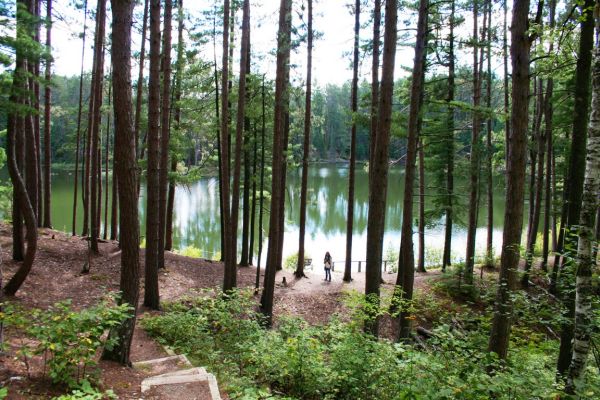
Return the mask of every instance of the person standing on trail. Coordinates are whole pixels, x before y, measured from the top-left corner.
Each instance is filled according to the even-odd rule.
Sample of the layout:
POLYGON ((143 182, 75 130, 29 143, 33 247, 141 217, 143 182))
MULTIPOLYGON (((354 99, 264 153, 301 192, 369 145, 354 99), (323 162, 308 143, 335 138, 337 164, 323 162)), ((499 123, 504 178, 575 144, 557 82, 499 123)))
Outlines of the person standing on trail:
POLYGON ((325 281, 327 281, 331 282, 331 277, 332 259, 330 253, 327 251, 324 258, 325 279, 325 281))

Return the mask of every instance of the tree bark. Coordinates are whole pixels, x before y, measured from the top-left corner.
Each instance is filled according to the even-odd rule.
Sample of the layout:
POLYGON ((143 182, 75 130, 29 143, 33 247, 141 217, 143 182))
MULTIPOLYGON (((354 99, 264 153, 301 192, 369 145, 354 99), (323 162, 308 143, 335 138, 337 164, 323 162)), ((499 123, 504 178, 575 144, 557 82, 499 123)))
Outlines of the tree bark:
POLYGON ((158 265, 160 221, 159 214, 159 179, 160 157, 160 129, 159 125, 160 117, 160 14, 161 4, 160 0, 150 0, 150 63, 148 111, 148 128, 147 139, 148 155, 147 172, 146 241, 144 305, 152 309, 159 309, 158 265))
POLYGON ((265 77, 263 74, 261 89, 261 148, 260 187, 259 210, 258 239, 258 253, 256 277, 255 290, 258 291, 260 284, 260 279, 261 263, 263 243, 263 214, 264 192, 264 182, 265 160, 265 135, 266 131, 265 106, 265 77))
POLYGON ((352 246, 354 215, 355 172, 356 154, 356 142, 357 128, 356 121, 358 109, 358 79, 360 20, 360 0, 356 0, 354 8, 355 17, 354 34, 353 67, 353 76, 351 86, 351 117, 352 115, 350 154, 349 173, 348 203, 347 214, 346 241, 346 246, 345 267, 343 279, 346 283, 352 281, 352 274, 351 270, 352 258, 352 246))
POLYGON ((172 40, 171 36, 172 26, 172 16, 173 4, 172 0, 164 0, 163 44, 161 61, 162 79, 162 86, 160 122, 160 150, 158 191, 159 191, 158 207, 159 219, 157 255, 157 264, 159 269, 165 269, 165 264, 164 255, 165 245, 167 205, 167 199, 169 182, 168 178, 169 166, 169 155, 171 104, 171 56, 172 40))
POLYGON ((72 235, 76 236, 78 193, 78 182, 79 174, 78 170, 79 166, 80 148, 81 126, 83 94, 83 74, 86 36, 87 26, 87 0, 84 0, 84 21, 82 39, 82 47, 81 68, 79 84, 79 95, 77 123, 76 144, 74 179, 73 210, 72 215, 72 235))
POLYGON ((276 268, 281 264, 279 249, 280 231, 280 219, 283 218, 281 206, 281 199, 285 192, 285 188, 281 186, 285 160, 284 155, 285 117, 289 103, 289 86, 287 70, 289 65, 291 45, 291 38, 292 0, 281 0, 280 4, 275 91, 274 129, 273 142, 272 181, 270 222, 269 227, 269 242, 263 292, 260 307, 262 312, 265 316, 265 324, 270 327, 272 323, 273 300, 276 268))
MULTIPOLYGON (((378 101, 377 124, 377 133, 375 137, 373 156, 373 162, 371 174, 371 183, 369 187, 369 207, 367 225, 367 249, 365 295, 368 301, 377 309, 379 305, 384 228, 385 222, 385 207, 386 203, 389 150, 391 123, 392 100, 394 84, 394 74, 397 32, 397 0, 387 0, 385 7, 385 26, 381 86, 380 96, 378 101)), ((374 336, 378 336, 378 321, 376 315, 370 315, 364 327, 365 331, 374 336)))
POLYGON ((491 330, 488 346, 488 350, 497 354, 499 358, 503 360, 507 357, 510 332, 510 321, 512 313, 512 305, 511 294, 514 289, 520 254, 520 245, 522 229, 527 142, 528 100, 529 88, 529 60, 530 42, 527 34, 529 6, 529 0, 514 0, 511 30, 512 86, 511 134, 508 143, 508 155, 506 193, 506 202, 500 272, 491 330))
POLYGON ((419 213, 418 230, 419 238, 418 257, 417 272, 426 272, 425 265, 425 165, 423 143, 422 139, 418 143, 419 169, 419 213))
POLYGON ((45 79, 44 122, 44 204, 43 227, 48 228, 52 228, 51 217, 51 129, 51 123, 50 119, 51 113, 51 69, 52 65, 51 46, 52 7, 52 0, 47 0, 46 7, 46 50, 49 54, 46 58, 45 75, 45 79))
POLYGON ((370 144, 369 151, 369 183, 372 180, 371 173, 374 160, 375 147, 377 132, 378 109, 379 95, 379 68, 380 38, 381 16, 381 0, 374 0, 373 23, 372 54, 372 71, 371 94, 370 144))
MULTIPOLYGON (((243 206, 242 229, 242 249, 241 253, 240 266, 247 266, 253 262, 249 255, 249 240, 250 206, 250 179, 251 175, 250 154, 250 119, 246 112, 244 118, 243 144, 244 168, 243 206)), ((250 75, 251 69, 251 61, 250 38, 248 38, 248 45, 246 51, 246 67, 245 71, 247 76, 246 81, 250 75)), ((250 91, 245 88, 245 108, 250 101, 250 91)), ((250 36, 250 28, 248 23, 248 36, 250 36)))
POLYGON ((149 5, 149 0, 144 0, 144 7, 142 27, 142 32, 140 56, 138 71, 138 77, 136 87, 135 121, 134 126, 136 141, 136 154, 139 154, 139 158, 140 160, 144 158, 144 149, 145 143, 139 143, 140 135, 140 127, 142 103, 143 97, 145 49, 146 45, 149 5))
MULTIPOLYGON (((494 150, 493 141, 493 128, 494 120, 492 116, 487 116, 487 123, 486 147, 487 155, 486 159, 487 185, 487 226, 486 249, 486 258, 485 263, 488 268, 494 267, 493 240, 493 229, 494 225, 493 221, 494 212, 493 195, 494 191, 493 178, 493 167, 492 158, 494 150)), ((486 94, 486 105, 489 111, 492 109, 492 86, 493 82, 492 71, 492 31, 491 27, 492 13, 492 0, 486 0, 486 7, 488 23, 486 28, 487 38, 487 43, 486 47, 487 59, 486 94)))
MULTIPOLYGON (((414 270, 413 228, 412 224, 414 183, 415 179, 419 121, 422 101, 427 45, 428 13, 429 4, 428 0, 420 0, 414 63, 410 95, 410 108, 408 124, 407 152, 406 157, 404 194, 401 235, 401 239, 397 279, 392 302, 392 309, 396 310, 400 300, 411 302, 413 293, 414 270)), ((404 309, 400 309, 398 339, 404 339, 409 337, 411 329, 410 313, 404 309)))
POLYGON ((135 149, 136 139, 132 114, 133 105, 131 95, 131 30, 133 9, 135 2, 131 0, 112 0, 112 51, 114 103, 115 127, 115 154, 116 162, 120 209, 119 224, 121 235, 121 268, 120 289, 122 296, 119 301, 130 305, 133 309, 132 315, 109 334, 118 338, 117 344, 111 349, 104 349, 103 358, 116 361, 125 365, 130 365, 130 349, 134 331, 139 294, 139 283, 140 273, 139 250, 138 188, 137 158, 135 149))
POLYGON ((305 255, 306 207, 307 209, 308 168, 310 153, 310 142, 312 106, 312 56, 314 35, 313 30, 313 0, 308 0, 307 48, 307 67, 305 100, 303 148, 302 171, 300 201, 299 245, 298 250, 298 261, 295 273, 296 278, 307 277, 304 273, 305 255))
MULTIPOLYGON (((576 248, 575 239, 564 233, 570 231, 580 220, 585 169, 585 159, 587 151, 587 124, 589 120, 590 89, 592 54, 594 43, 594 20, 593 16, 594 0, 586 0, 582 9, 581 30, 575 80, 575 99, 572 138, 568 172, 565 191, 566 218, 561 221, 561 228, 560 235, 564 240, 559 239, 557 252, 560 254, 562 250, 576 248)), ((573 347, 575 310, 574 269, 570 264, 561 275, 562 286, 561 290, 564 300, 566 312, 561 329, 561 341, 557 366, 557 374, 561 377, 566 375, 571 361, 573 347)))
MULTIPOLYGON (((109 227, 108 220, 108 208, 109 188, 108 184, 109 180, 109 165, 110 143, 110 135, 111 117, 110 112, 107 114, 106 129, 105 156, 105 182, 104 211, 104 226, 103 239, 107 241, 108 235, 108 231, 109 227)), ((108 104, 110 108, 111 102, 111 93, 113 87, 109 86, 108 99, 108 104)))

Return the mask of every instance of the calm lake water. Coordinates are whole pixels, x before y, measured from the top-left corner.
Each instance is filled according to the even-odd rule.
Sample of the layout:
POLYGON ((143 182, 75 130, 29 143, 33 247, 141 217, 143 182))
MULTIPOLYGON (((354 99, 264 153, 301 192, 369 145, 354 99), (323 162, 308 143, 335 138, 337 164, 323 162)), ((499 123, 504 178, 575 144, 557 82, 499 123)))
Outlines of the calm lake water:
MULTIPOLYGON (((318 262, 326 251, 330 251, 335 262, 343 261, 345 254, 348 172, 348 167, 333 165, 316 165, 309 168, 309 181, 306 238, 305 246, 308 254, 318 262)), ((192 246, 202 251, 202 257, 211 258, 220 251, 220 240, 218 186, 216 178, 204 178, 186 187, 178 187, 176 191, 174 217, 174 246, 177 250, 192 246)), ((403 188, 403 166, 390 169, 384 243, 384 259, 391 257, 399 249, 402 212, 403 188)), ((361 166, 356 168, 355 217, 352 260, 366 260, 366 233, 368 209, 368 174, 361 166)), ((67 232, 71 231, 73 193, 71 173, 61 172, 53 175, 52 192, 52 219, 54 228, 67 232)), ((297 252, 300 197, 300 171, 292 169, 288 175, 285 217, 284 258, 297 252)), ((425 230, 427 264, 438 264, 443 249, 444 227, 442 217, 425 230)), ((494 246, 497 254, 501 246, 504 205, 504 190, 501 184, 496 184, 497 188, 494 200, 495 214, 494 246)), ((466 231, 464 227, 456 223, 453 234, 452 251, 454 260, 459 261, 464 259, 466 243, 466 231)), ((482 255, 485 249, 486 229, 482 227, 477 230, 476 252, 482 255)), ((263 255, 263 261, 266 255, 269 204, 265 201, 263 255)), ((463 203, 467 202, 466 182, 458 180, 456 186, 463 203)), ((145 195, 143 187, 139 206, 142 223, 145 215, 145 195)), ((481 199, 480 224, 484 225, 486 210, 485 198, 481 199)), ((427 196, 426 204, 430 207, 433 200, 432 196, 427 196)), ((418 210, 418 198, 415 196, 415 217, 418 210)), ((418 239, 415 226, 415 254, 418 239)), ((142 224, 141 234, 143 239, 145 232, 142 224)), ((78 227, 80 233, 82 223, 80 218, 78 227)), ((465 221, 467 216, 461 215, 460 220, 465 221)), ((256 264, 257 253, 255 249, 254 257, 256 264)), ((258 214, 255 222, 258 229, 258 214)), ((255 247, 258 248, 258 234, 255 247)), ((77 210, 81 217, 81 207, 77 210)))

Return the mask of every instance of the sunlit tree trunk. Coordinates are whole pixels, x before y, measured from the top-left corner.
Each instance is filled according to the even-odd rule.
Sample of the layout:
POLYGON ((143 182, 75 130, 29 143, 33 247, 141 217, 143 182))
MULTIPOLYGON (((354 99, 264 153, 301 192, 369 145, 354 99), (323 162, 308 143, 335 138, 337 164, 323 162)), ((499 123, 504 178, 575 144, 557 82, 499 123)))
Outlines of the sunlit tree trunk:
POLYGON ((113 74, 112 83, 114 91, 115 141, 116 171, 119 191, 121 246, 121 272, 119 289, 122 295, 120 301, 133 306, 133 314, 109 334, 117 339, 115 347, 104 349, 103 358, 113 360, 125 365, 130 365, 130 351, 136 319, 139 291, 140 266, 139 257, 139 234, 137 169, 136 140, 132 113, 133 105, 131 95, 131 32, 133 8, 135 3, 133 0, 112 0, 112 56, 113 74))
POLYGON ((298 262, 296 267, 295 276, 298 278, 305 277, 304 271, 305 255, 306 210, 307 206, 308 170, 310 151, 311 117, 312 113, 312 67, 313 35, 313 0, 308 0, 307 51, 307 64, 306 87, 305 99, 304 122, 303 154, 302 163, 302 171, 300 201, 299 245, 298 250, 298 262))
POLYGON ((260 277, 263 243, 263 216, 264 194, 264 182, 265 160, 265 135, 266 131, 265 108, 265 77, 263 74, 261 89, 261 151, 260 174, 260 187, 259 210, 258 237, 258 253, 256 275, 255 290, 258 291, 260 284, 260 277))
POLYGON ((511 134, 507 144, 508 154, 506 192, 506 202, 500 271, 491 330, 488 346, 488 350, 497 354, 500 359, 506 359, 508 351, 510 332, 510 322, 513 308, 511 294, 514 289, 516 280, 516 274, 520 257, 520 246, 522 229, 527 143, 528 115, 529 73, 529 61, 530 41, 527 34, 529 7, 529 0, 514 0, 511 29, 512 87, 512 107, 510 119, 511 127, 511 134))
POLYGON ((160 14, 161 4, 160 0, 150 0, 150 50, 149 57, 150 65, 148 94, 148 122, 147 145, 148 150, 147 163, 146 222, 145 282, 144 299, 144 305, 152 309, 159 309, 158 263, 160 222, 159 213, 159 183, 160 153, 160 40, 161 33, 160 28, 160 14))
MULTIPOLYGON (((389 149, 391 122, 392 99, 393 95, 397 31, 397 0, 387 0, 385 7, 384 47, 383 51, 381 87, 378 101, 377 124, 377 133, 372 144, 374 147, 371 174, 371 182, 369 186, 369 207, 367 225, 367 233, 366 254, 367 252, 365 291, 368 300, 375 308, 379 307, 383 241, 387 188, 389 149)), ((375 336, 378 336, 378 320, 376 316, 371 314, 364 327, 365 331, 375 336)))

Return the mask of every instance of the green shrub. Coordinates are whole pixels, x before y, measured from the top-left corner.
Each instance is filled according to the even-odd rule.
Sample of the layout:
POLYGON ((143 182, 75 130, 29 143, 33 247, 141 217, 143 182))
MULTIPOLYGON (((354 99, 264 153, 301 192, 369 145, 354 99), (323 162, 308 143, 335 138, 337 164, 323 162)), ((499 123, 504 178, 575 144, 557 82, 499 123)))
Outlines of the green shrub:
POLYGON ((30 359, 35 356, 41 356, 44 363, 44 370, 54 383, 67 385, 73 388, 77 388, 83 380, 92 379, 98 350, 104 347, 110 348, 116 344, 116 338, 105 338, 105 332, 118 325, 129 316, 131 309, 127 304, 117 305, 114 298, 108 296, 96 306, 77 311, 72 307, 70 301, 60 302, 46 310, 36 309, 24 310, 7 305, 0 321, 13 328, 20 337, 22 346, 18 351, 18 355, 29 369, 30 359), (35 340, 25 340, 26 337, 35 340))
POLYGON ((69 394, 54 398, 54 400, 98 400, 117 399, 117 397, 113 391, 109 390, 104 392, 100 392, 91 385, 89 381, 83 380, 79 388, 75 389, 69 394))

